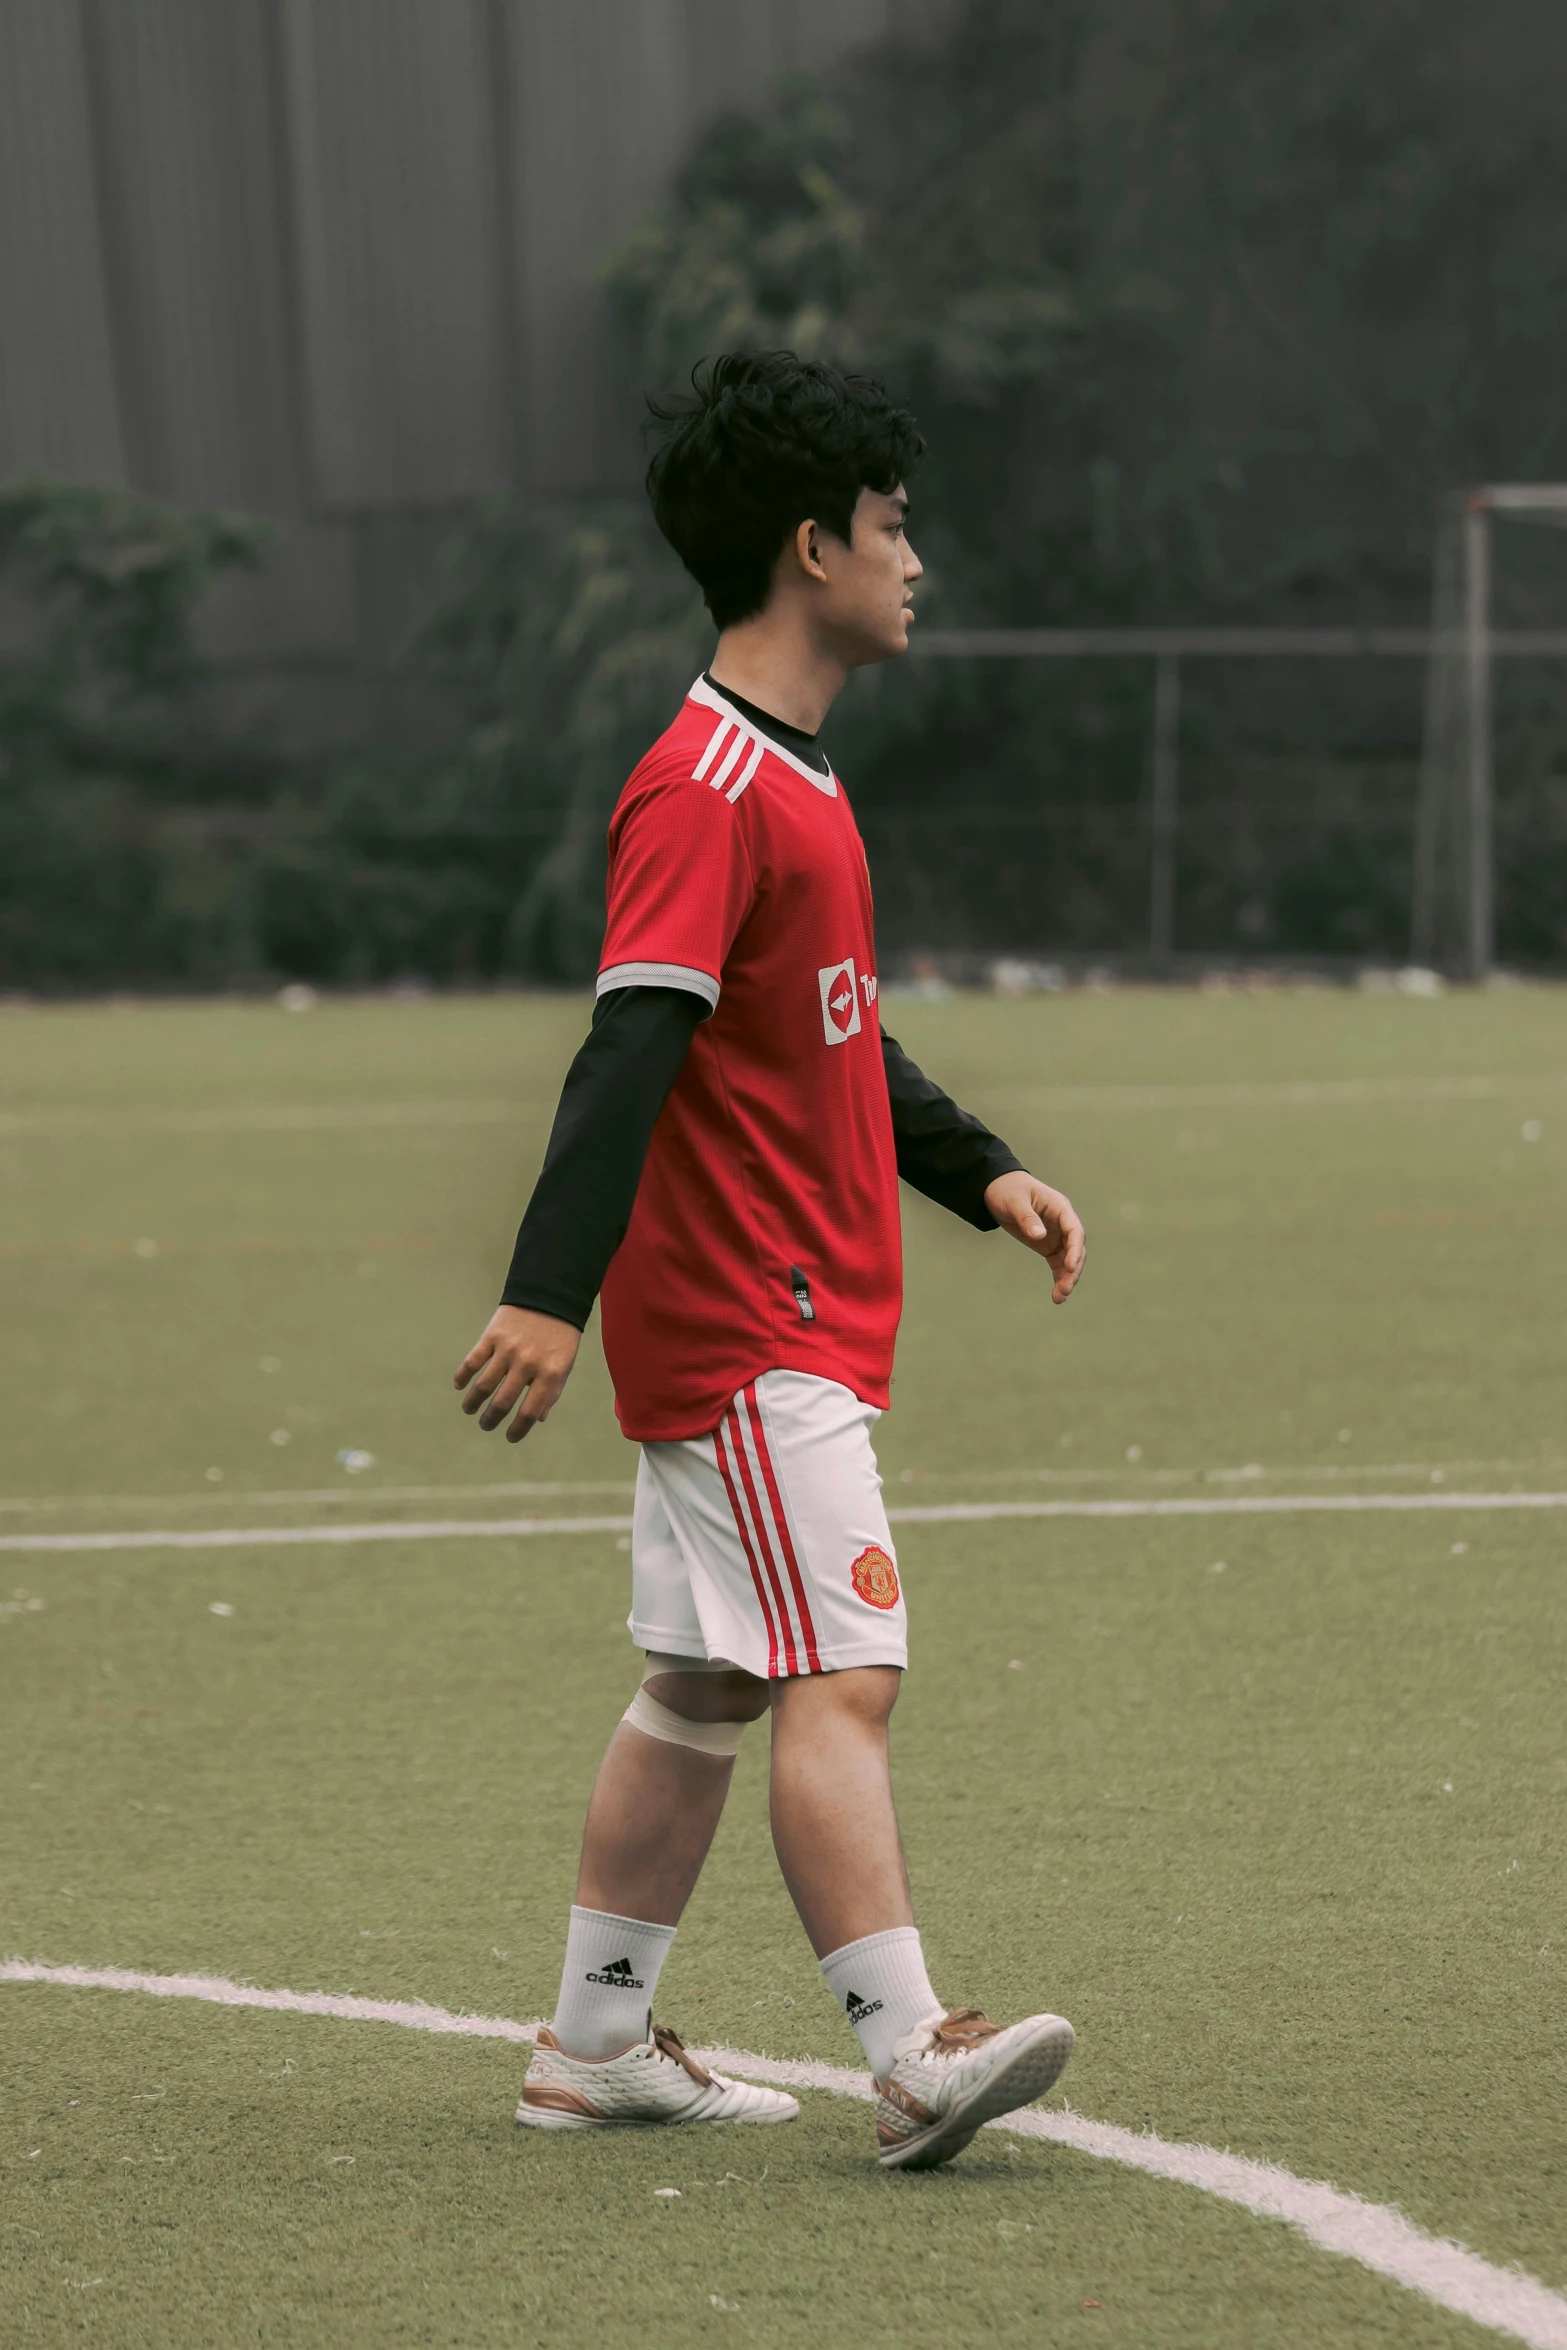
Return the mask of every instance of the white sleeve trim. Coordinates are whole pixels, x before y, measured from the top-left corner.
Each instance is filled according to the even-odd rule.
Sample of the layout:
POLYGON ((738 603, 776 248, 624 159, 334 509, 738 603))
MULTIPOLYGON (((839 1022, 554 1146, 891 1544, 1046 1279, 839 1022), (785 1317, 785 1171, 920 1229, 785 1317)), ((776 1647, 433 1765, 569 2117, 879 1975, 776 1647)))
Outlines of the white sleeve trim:
POLYGON ((597 997, 613 990, 634 986, 651 986, 681 989, 703 998, 710 1012, 716 1009, 720 994, 719 982, 707 973, 690 967, 656 962, 628 962, 609 967, 599 973, 595 993, 597 997))

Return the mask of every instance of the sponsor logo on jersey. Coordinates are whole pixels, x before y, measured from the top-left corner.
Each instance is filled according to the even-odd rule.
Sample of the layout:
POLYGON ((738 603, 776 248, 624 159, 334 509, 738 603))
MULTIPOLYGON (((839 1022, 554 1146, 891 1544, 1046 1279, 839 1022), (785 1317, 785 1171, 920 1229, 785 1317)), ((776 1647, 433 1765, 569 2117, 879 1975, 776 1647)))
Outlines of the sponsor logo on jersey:
POLYGON ((589 1971, 584 1978, 588 1983, 625 1990, 645 1988, 644 1980, 635 1977, 629 1959, 624 1959, 615 1962, 611 1962, 600 1972, 589 1971))
POLYGON ((899 1583, 894 1562, 880 1546, 868 1546, 853 1562, 850 1571, 854 1590, 865 1603, 880 1609, 890 1609, 897 1605, 900 1595, 899 1583))
POLYGON ((860 992, 854 962, 851 957, 836 965, 822 968, 818 974, 825 1039, 830 1046, 840 1043, 861 1031, 860 992))

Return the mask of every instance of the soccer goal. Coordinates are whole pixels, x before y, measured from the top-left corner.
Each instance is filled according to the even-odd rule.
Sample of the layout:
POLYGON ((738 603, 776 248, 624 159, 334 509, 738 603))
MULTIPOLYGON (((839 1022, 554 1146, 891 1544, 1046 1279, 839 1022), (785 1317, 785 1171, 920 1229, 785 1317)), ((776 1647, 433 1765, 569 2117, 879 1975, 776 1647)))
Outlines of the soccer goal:
MULTIPOLYGON (((1494 744, 1493 665, 1498 646, 1492 623, 1492 526, 1497 519, 1567 528, 1567 484, 1483 485, 1458 494, 1446 505, 1438 532, 1426 693, 1420 802, 1416 837, 1412 933, 1412 958, 1478 982, 1487 976, 1494 960, 1493 789, 1494 744)), ((1505 650, 1515 654, 1559 652, 1560 632, 1509 633, 1505 650)))

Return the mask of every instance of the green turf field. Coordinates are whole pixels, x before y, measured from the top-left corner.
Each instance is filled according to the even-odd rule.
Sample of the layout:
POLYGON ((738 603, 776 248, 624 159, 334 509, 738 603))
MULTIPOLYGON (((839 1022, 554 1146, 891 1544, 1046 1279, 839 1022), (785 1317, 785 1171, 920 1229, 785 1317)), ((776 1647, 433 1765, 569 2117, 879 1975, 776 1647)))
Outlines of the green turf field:
MULTIPOLYGON (((1567 2295, 1566 1510, 1013 1518, 899 1528, 915 1649, 894 1740, 915 1892, 938 1989, 1002 2017, 1052 2004, 1080 2028, 1064 2099, 1079 2114, 1328 2181, 1567 2295)), ((504 2042, 43 1983, 0 1983, 0 2344, 549 2346, 1099 2344, 1134 2350, 1478 2343, 1498 2333, 1213 2195, 1057 2144, 989 2132, 947 2173, 881 2177, 863 2105, 816 2092, 792 2130, 583 2140, 519 2135, 510 2121, 525 2053, 504 2042)), ((1060 1313, 1035 1262, 908 1199, 909 1304, 882 1454, 892 1505, 1567 1491, 1562 1284, 1567 1268, 1567 994, 1525 987, 1431 1001, 1334 993, 1114 993, 886 1006, 887 1025, 1079 1204, 1091 1231, 1085 1285, 1060 1313)), ((0 1264, 5 1288, 0 1536, 624 1513, 632 1468, 592 1345, 557 1417, 519 1453, 461 1419, 449 1373, 490 1310, 583 1005, 521 1000, 0 1011, 0 1264)), ((0 1559, 0 1957, 343 1993, 525 2020, 550 2009, 587 1785, 630 1687, 623 1535, 605 1532, 370 1545, 7 1551, 0 1559)), ((693 2043, 858 2064, 777 1882, 765 1834, 765 1732, 754 1732, 715 1856, 664 1975, 659 2008, 693 2043)))

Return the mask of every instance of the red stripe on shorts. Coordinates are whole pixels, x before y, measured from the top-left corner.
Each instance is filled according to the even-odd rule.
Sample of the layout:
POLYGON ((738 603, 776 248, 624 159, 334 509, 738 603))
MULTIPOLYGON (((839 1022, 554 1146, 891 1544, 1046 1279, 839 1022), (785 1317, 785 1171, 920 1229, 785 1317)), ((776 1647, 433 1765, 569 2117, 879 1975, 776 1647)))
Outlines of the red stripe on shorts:
POLYGON ((814 1627, 766 1439, 754 1383, 744 1391, 758 1458, 762 1466, 776 1531, 788 1569, 810 1670, 817 1673, 822 1670, 818 1655, 814 1627))
POLYGON ((778 1653, 777 1634, 762 1577, 752 1546, 742 1506, 727 1457, 722 1427, 714 1430, 715 1455, 727 1492, 767 1629, 768 1643, 768 1678, 777 1677, 778 1653))
POLYGON ((774 1546, 768 1537, 767 1519, 761 1505, 744 1440, 737 1402, 730 1407, 734 1451, 752 1515, 782 1629, 786 1673, 796 1675, 801 1668, 794 1642, 794 1630, 782 1581, 774 1556, 774 1546))

